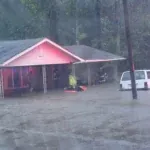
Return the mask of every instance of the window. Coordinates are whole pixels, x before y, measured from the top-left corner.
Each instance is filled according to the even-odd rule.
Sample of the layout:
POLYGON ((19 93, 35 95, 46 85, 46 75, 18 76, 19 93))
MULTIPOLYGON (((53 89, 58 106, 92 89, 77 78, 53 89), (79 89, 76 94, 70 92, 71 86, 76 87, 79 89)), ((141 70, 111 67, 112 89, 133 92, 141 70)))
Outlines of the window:
POLYGON ((150 79, 150 71, 147 71, 147 78, 150 79))
MULTIPOLYGON (((135 71, 135 78, 136 80, 140 80, 145 79, 145 75, 144 71, 135 71)), ((130 72, 126 72, 123 74, 122 81, 127 81, 131 80, 130 76, 130 72)), ((150 74, 149 72, 149 76, 150 78, 150 74)))
POLYGON ((135 71, 135 78, 136 80, 140 80, 145 79, 145 75, 144 71, 135 71))
POLYGON ((126 72, 123 74, 122 81, 126 81, 130 80, 130 73, 128 72, 126 72))
POLYGON ((12 88, 13 87, 12 74, 8 76, 8 88, 12 88))
POLYGON ((8 86, 7 84, 8 88, 12 88, 13 86, 13 80, 12 75, 13 77, 13 72, 12 68, 8 68, 7 70, 6 68, 6 72, 8 76, 7 75, 7 80, 8 86))

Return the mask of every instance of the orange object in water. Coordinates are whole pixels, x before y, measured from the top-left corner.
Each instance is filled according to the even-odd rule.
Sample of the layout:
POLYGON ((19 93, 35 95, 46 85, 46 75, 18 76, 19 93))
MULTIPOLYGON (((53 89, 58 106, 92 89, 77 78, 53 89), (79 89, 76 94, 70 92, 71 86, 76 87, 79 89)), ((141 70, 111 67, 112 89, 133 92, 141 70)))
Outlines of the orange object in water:
POLYGON ((87 90, 87 87, 85 86, 79 86, 80 90, 74 89, 76 90, 68 90, 70 89, 64 90, 64 92, 69 93, 73 93, 85 91, 87 90))
POLYGON ((85 86, 80 86, 80 88, 84 91, 88 90, 87 89, 87 87, 85 86))

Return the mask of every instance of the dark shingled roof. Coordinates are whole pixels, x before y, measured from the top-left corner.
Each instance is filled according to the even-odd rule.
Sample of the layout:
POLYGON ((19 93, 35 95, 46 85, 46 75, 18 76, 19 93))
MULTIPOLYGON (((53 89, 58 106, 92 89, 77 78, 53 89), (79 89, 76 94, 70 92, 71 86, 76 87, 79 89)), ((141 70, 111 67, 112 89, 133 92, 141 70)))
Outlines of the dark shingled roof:
POLYGON ((64 48, 68 50, 70 52, 85 60, 111 60, 116 59, 120 60, 121 59, 125 59, 122 57, 118 56, 111 53, 105 52, 107 51, 102 51, 88 46, 82 45, 74 45, 72 46, 64 46, 64 48))
POLYGON ((10 59, 16 55, 31 47, 44 39, 45 38, 40 38, 36 39, 32 39, 20 40, 4 41, 0 41, 0 64, 1 64, 10 59))
MULTIPOLYGON (((39 38, 37 39, 29 39, 23 40, 5 41, 0 41, 0 64, 1 64, 10 59, 16 55, 31 47, 36 44, 43 40, 45 38, 39 38)), ((73 54, 81 58, 81 59, 88 60, 92 60, 99 59, 103 60, 110 59, 122 59, 124 58, 107 52, 98 50, 94 48, 83 45, 74 45, 72 46, 64 46, 64 48, 73 54)))

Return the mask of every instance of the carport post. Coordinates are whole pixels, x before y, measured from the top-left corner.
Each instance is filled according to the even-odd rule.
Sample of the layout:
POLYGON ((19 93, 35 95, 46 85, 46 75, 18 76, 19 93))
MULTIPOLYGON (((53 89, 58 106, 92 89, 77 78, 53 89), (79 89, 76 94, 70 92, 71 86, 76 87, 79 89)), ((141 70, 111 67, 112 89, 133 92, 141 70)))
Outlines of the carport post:
POLYGON ((88 84, 90 87, 91 83, 91 66, 88 62, 87 66, 88 74, 88 84))
POLYGON ((46 66, 44 66, 46 65, 42 66, 42 70, 43 80, 43 87, 44 93, 47 93, 47 79, 46 70, 46 66))
POLYGON ((72 64, 72 72, 73 76, 76 76, 76 69, 75 66, 76 68, 75 64, 72 64))

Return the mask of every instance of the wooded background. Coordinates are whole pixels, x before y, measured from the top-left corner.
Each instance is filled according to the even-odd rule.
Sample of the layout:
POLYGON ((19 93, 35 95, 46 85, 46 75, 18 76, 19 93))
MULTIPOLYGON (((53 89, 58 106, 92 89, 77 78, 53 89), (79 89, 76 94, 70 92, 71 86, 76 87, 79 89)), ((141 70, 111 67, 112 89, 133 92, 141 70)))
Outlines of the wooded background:
MULTIPOLYGON (((124 18, 123 11, 122 0, 0 0, 0 40, 11 40, 43 37, 47 37, 62 45, 85 44, 106 51, 121 55, 127 58, 127 53, 126 40, 124 28, 124 18)), ((150 0, 128 0, 128 4, 130 17, 130 22, 132 37, 132 45, 134 53, 135 64, 136 68, 150 68, 150 4, 150 0)))

